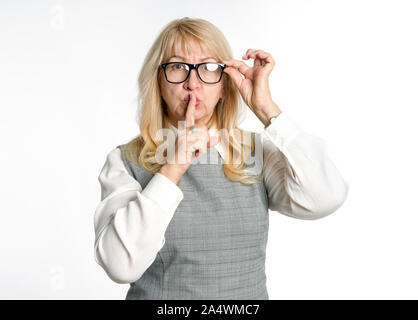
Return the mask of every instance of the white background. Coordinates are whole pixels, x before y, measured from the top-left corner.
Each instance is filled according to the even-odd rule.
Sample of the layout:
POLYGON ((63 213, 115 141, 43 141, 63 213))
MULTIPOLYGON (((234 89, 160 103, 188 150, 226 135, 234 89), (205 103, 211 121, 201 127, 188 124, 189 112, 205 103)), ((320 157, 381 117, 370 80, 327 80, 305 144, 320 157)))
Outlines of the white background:
MULTIPOLYGON (((0 167, 1 227, 0 299, 124 299, 128 286, 113 283, 95 261, 93 249, 94 239, 93 215, 100 198, 98 175, 110 150, 136 135, 136 78, 146 53, 160 31, 169 21, 186 16, 207 19, 220 28, 230 42, 235 58, 240 59, 248 48, 262 49, 273 54, 277 64, 270 78, 270 85, 275 102, 306 130, 325 139, 330 156, 350 185, 349 197, 340 209, 326 218, 313 221, 298 220, 271 211, 267 261, 267 282, 270 299, 385 299, 418 298, 418 276, 417 143, 418 69, 417 56, 418 5, 416 1, 327 0, 307 1, 224 1, 9 1, 0 3, 0 130, 1 148, 0 167)), ((249 112, 243 126, 258 132, 263 125, 249 112)))

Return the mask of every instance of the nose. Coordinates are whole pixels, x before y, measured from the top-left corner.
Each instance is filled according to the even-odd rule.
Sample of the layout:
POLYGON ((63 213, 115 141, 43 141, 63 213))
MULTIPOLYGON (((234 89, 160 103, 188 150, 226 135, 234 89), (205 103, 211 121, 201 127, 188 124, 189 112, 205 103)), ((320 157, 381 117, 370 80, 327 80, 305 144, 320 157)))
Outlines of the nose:
POLYGON ((200 86, 201 84, 200 80, 197 74, 197 70, 195 69, 192 69, 188 78, 184 83, 185 89, 187 89, 192 90, 200 86))

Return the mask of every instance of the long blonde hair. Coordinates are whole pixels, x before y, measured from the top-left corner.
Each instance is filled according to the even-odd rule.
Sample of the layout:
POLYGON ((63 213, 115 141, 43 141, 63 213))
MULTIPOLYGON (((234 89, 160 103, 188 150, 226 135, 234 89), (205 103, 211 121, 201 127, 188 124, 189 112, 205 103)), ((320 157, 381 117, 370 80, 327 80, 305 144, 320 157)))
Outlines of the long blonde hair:
MULTIPOLYGON (((231 49, 224 35, 218 28, 208 21, 201 19, 182 18, 172 21, 162 30, 145 57, 138 79, 139 90, 137 119, 141 133, 127 144, 125 150, 127 158, 148 171, 155 173, 159 171, 163 164, 156 161, 155 156, 156 150, 162 142, 156 139, 158 131, 163 128, 170 128, 169 118, 165 110, 165 103, 161 97, 159 83, 160 65, 171 57, 172 52, 176 52, 181 47, 188 54, 191 50, 191 43, 196 40, 204 51, 212 53, 214 57, 220 61, 233 58, 231 49)), ((247 173, 245 159, 255 150, 255 132, 246 132, 236 127, 237 117, 239 109, 239 91, 227 75, 223 80, 223 98, 219 100, 208 124, 208 129, 214 122, 221 133, 220 142, 227 146, 228 159, 239 159, 232 162, 224 162, 223 167, 225 175, 231 180, 247 184, 258 183, 262 178, 265 170, 258 176, 251 173, 247 173), (249 134, 251 138, 249 142, 245 139, 249 134)))

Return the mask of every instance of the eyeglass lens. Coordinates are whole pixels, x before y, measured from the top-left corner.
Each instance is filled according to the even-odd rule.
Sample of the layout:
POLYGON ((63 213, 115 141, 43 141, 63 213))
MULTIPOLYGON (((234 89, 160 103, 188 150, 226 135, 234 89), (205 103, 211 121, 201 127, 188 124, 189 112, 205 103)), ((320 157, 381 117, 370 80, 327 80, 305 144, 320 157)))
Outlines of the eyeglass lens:
MULTIPOLYGON (((199 66, 197 70, 200 77, 204 82, 219 82, 222 72, 222 67, 215 63, 206 63, 199 66)), ((167 64, 166 70, 167 80, 171 82, 182 82, 186 79, 189 72, 189 67, 187 64, 179 63, 167 64)))

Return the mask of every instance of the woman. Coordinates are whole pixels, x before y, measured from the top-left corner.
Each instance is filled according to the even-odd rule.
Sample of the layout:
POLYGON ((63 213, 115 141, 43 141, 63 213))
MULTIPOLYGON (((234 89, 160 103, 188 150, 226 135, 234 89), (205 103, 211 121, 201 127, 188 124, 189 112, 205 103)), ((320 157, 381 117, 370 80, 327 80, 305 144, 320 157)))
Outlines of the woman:
POLYGON ((131 283, 126 299, 268 299, 265 271, 265 251, 268 233, 268 209, 299 219, 316 219, 329 215, 342 205, 347 195, 348 186, 325 152, 322 140, 301 130, 292 119, 273 102, 268 85, 268 78, 275 64, 271 55, 265 51, 250 49, 243 55, 244 60, 254 59, 253 68, 241 61, 232 59, 230 47, 222 33, 213 25, 205 20, 184 18, 169 23, 160 34, 146 56, 139 78, 140 100, 139 116, 140 135, 128 143, 118 146, 109 153, 99 177, 102 190, 101 201, 95 213, 95 258, 111 279, 118 283, 131 283), (237 128, 239 95, 266 127, 261 134, 249 133, 237 128), (161 139, 162 128, 174 134, 174 139, 161 139), (200 160, 210 156, 212 160, 207 164, 200 160))

